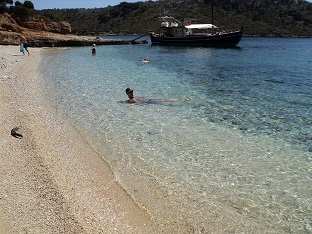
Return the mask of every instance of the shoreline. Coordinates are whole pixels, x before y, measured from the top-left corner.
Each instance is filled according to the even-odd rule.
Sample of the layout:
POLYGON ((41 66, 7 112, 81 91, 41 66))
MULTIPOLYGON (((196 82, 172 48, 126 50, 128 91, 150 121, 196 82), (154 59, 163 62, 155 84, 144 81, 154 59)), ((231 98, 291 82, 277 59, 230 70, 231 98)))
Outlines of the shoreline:
POLYGON ((1 166, 0 171, 2 180, 0 206, 1 211, 0 232, 11 233, 52 233, 56 232, 67 233, 158 233, 157 228, 150 215, 136 204, 123 188, 118 184, 110 167, 82 138, 70 125, 56 116, 56 112, 45 99, 42 77, 37 71, 40 64, 42 48, 31 48, 29 57, 20 55, 18 46, 0 46, 0 61, 1 71, 0 75, 1 89, 0 97, 1 117, 1 166), (18 139, 10 135, 13 127, 19 127, 18 133, 22 134, 24 138, 18 139))

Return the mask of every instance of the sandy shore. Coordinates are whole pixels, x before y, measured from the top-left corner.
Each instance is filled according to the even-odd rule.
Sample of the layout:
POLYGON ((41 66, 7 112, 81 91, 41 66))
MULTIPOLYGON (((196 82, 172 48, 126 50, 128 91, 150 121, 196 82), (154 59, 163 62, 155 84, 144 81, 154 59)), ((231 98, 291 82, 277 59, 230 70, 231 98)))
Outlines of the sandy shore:
POLYGON ((135 203, 119 185, 116 180, 109 165, 100 158, 67 123, 57 118, 55 111, 45 99, 44 90, 42 82, 44 78, 37 72, 43 49, 35 48, 30 49, 30 56, 22 56, 18 46, 0 46, 0 79, 1 153, 1 164, 0 168, 1 184, 0 200, 1 204, 1 233, 159 233, 157 226, 153 223, 152 218, 148 213, 139 207, 135 203), (19 127, 18 132, 24 136, 20 139, 11 136, 11 130, 15 127, 19 127))

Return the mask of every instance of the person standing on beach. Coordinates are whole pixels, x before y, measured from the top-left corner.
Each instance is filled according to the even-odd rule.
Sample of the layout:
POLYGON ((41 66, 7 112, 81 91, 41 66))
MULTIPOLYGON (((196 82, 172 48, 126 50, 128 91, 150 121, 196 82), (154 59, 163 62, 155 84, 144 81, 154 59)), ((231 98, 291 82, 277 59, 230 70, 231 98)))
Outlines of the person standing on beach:
POLYGON ((96 46, 94 43, 91 49, 93 55, 97 54, 96 53, 95 45, 96 46))
POLYGON ((20 43, 20 52, 24 53, 22 54, 25 55, 25 51, 23 43, 20 43))
POLYGON ((26 40, 25 40, 23 44, 25 50, 27 51, 29 57, 30 54, 28 48, 28 44, 26 40))
POLYGON ((22 53, 25 54, 25 49, 27 52, 29 57, 29 55, 28 46, 26 38, 24 36, 20 35, 20 52, 24 52, 22 53))

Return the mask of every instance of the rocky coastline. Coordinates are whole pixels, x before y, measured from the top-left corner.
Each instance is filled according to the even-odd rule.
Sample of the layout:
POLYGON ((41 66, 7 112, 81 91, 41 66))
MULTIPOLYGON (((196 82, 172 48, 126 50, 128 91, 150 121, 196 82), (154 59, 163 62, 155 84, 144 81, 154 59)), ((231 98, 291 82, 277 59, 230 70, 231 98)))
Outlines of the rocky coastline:
POLYGON ((105 39, 95 36, 79 36, 71 34, 71 27, 69 23, 65 22, 53 22, 39 17, 27 17, 13 16, 7 13, 5 13, 0 15, 0 45, 18 45, 20 42, 20 37, 23 36, 27 39, 29 46, 34 47, 53 47, 76 46, 88 46, 93 44, 102 45, 109 45, 132 44, 145 44, 148 42, 145 40, 135 40, 135 36, 133 40, 117 40, 105 39))

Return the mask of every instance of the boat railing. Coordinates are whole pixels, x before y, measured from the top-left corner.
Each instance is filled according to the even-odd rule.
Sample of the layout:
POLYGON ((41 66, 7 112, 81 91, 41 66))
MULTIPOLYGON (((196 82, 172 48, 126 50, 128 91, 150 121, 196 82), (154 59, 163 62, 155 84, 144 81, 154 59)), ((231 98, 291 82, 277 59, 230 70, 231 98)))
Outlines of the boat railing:
POLYGON ((161 22, 161 27, 169 27, 169 22, 161 22))
POLYGON ((159 17, 161 21, 161 27, 178 27, 180 23, 181 24, 182 24, 181 22, 173 17, 169 16, 162 16, 164 17, 159 17))
POLYGON ((177 27, 180 25, 176 22, 161 22, 161 27, 165 28, 172 27, 177 27))

